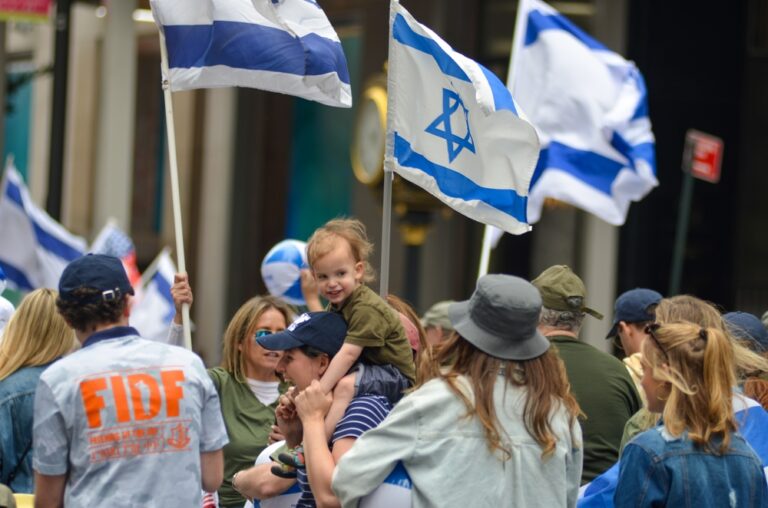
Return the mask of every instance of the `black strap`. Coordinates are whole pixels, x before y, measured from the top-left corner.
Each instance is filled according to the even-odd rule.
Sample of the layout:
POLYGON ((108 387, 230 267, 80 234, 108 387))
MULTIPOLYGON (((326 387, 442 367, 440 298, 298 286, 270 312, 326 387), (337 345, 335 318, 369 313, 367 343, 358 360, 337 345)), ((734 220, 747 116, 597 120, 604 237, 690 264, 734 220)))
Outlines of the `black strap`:
POLYGON ((8 475, 7 486, 13 490, 12 483, 23 464, 27 455, 32 447, 32 440, 30 440, 21 457, 12 472, 8 475))

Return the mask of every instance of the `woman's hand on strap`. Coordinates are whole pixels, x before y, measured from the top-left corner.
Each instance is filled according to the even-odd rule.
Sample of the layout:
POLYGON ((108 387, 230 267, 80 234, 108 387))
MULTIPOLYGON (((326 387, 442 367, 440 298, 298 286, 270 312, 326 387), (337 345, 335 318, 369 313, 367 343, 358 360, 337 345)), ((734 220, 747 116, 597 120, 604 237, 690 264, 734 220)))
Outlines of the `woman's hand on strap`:
POLYGON ((319 381, 313 380, 309 387, 305 388, 301 393, 296 396, 295 401, 296 410, 301 420, 305 423, 311 419, 318 419, 323 421, 332 403, 332 394, 324 394, 319 381))

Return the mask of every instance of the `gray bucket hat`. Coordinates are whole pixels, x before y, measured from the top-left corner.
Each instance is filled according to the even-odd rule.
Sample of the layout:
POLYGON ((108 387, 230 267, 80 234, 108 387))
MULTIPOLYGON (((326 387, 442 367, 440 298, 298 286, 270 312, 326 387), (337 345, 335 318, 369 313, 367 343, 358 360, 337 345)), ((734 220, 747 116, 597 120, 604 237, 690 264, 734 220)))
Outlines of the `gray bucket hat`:
POLYGON ((550 348, 550 342, 537 330, 542 302, 540 293, 532 284, 521 278, 508 275, 493 274, 483 276, 478 280, 476 289, 469 300, 454 303, 449 308, 449 316, 455 330, 465 339, 482 351, 497 358, 512 360, 529 360, 541 356, 550 348))

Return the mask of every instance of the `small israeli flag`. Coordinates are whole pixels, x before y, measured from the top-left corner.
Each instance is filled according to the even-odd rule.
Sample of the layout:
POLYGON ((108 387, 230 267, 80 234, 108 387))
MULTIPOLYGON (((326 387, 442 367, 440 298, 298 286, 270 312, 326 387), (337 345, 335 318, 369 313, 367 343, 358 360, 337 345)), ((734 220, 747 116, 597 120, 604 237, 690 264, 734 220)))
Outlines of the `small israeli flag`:
POLYGON ((531 224, 539 220, 543 201, 548 197, 569 203, 589 212, 611 224, 623 225, 631 201, 639 201, 656 185, 655 144, 648 113, 647 93, 643 78, 636 66, 590 37, 550 6, 539 0, 520 0, 508 84, 517 101, 529 115, 530 120, 536 127, 543 147, 530 190, 528 212, 531 224))
POLYGON ((0 266, 5 272, 9 286, 17 290, 30 291, 39 288, 57 288, 60 276, 67 264, 85 254, 86 244, 84 239, 69 232, 34 203, 21 176, 11 162, 6 167, 0 190, 0 266))
POLYGON ((352 101, 349 75, 345 56, 339 39, 321 7, 313 0, 151 0, 151 6, 157 25, 164 35, 168 54, 170 76, 163 76, 170 81, 171 91, 193 89, 237 86, 255 88, 297 96, 332 106, 351 107, 352 101))
POLYGON ((141 277, 143 290, 140 296, 134 304, 131 312, 130 321, 131 326, 135 327, 144 338, 162 342, 167 342, 169 338, 169 329, 175 313, 174 301, 171 292, 176 268, 167 249, 163 249, 151 265, 151 269, 141 277))
POLYGON ((387 153, 388 162, 402 177, 423 188, 457 211, 479 222, 494 225, 510 233, 520 234, 530 230, 526 214, 529 184, 538 158, 539 144, 535 129, 528 123, 506 87, 487 68, 456 52, 430 29, 418 23, 397 1, 392 1, 390 11, 390 36, 388 94, 389 103, 387 153))

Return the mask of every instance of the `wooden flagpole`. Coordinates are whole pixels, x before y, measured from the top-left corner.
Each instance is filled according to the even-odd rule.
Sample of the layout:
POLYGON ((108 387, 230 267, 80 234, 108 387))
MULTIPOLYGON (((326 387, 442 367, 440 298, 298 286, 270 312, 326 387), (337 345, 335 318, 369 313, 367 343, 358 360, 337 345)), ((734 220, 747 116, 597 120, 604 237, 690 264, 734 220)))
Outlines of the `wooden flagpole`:
MULTIPOLYGON (((170 87, 170 79, 167 50, 163 30, 159 31, 161 58, 161 72, 163 77, 162 86, 164 97, 165 113, 168 141, 169 162, 176 246, 178 272, 186 273, 179 184, 174 121, 172 102, 172 93, 170 87)), ((189 304, 182 304, 182 319, 184 342, 184 347, 190 350, 192 349, 190 322, 190 311, 189 304)))

